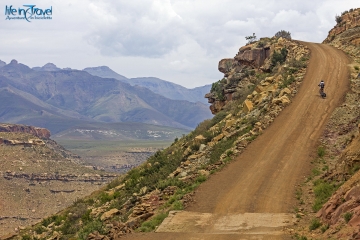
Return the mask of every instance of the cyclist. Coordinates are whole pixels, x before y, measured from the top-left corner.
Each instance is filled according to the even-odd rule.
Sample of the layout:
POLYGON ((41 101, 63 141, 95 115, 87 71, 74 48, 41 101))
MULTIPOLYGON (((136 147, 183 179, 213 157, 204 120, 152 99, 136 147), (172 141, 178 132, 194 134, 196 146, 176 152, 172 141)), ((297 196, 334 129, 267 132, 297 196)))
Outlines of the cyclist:
POLYGON ((321 96, 323 96, 325 84, 323 80, 322 79, 318 85, 320 87, 320 91, 319 91, 321 96))

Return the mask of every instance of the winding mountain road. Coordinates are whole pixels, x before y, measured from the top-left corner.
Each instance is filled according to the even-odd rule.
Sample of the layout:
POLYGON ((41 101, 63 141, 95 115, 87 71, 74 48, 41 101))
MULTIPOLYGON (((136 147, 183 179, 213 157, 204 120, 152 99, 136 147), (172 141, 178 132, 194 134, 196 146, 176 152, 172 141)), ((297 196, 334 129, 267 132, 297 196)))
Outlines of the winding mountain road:
POLYGON ((349 60, 343 52, 327 45, 302 42, 311 49, 311 59, 302 86, 290 105, 282 111, 272 124, 253 142, 247 148, 240 156, 221 171, 213 175, 197 189, 194 203, 184 211, 172 214, 161 224, 156 233, 131 234, 124 239, 159 239, 163 240, 178 239, 190 239, 194 240, 211 239, 289 239, 282 230, 284 226, 292 224, 292 216, 293 208, 296 203, 295 194, 296 185, 302 182, 311 169, 310 162, 314 158, 318 140, 324 128, 326 122, 335 108, 342 103, 344 95, 349 88, 348 69, 349 60), (326 83, 325 91, 328 96, 325 100, 319 97, 317 85, 322 78, 326 83))

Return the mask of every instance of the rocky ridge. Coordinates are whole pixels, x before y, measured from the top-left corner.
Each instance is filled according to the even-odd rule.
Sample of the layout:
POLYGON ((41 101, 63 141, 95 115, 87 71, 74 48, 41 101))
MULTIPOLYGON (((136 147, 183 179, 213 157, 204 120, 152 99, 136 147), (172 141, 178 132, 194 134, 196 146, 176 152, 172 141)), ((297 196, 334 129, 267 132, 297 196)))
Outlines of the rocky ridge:
POLYGON ((39 138, 44 139, 49 139, 51 134, 50 131, 44 128, 35 127, 31 126, 22 125, 18 124, 10 124, 0 123, 0 132, 10 132, 27 133, 31 134, 39 138))
POLYGON ((193 192, 200 183, 206 180, 209 175, 222 168, 228 162, 243 151, 258 135, 272 123, 274 119, 291 101, 296 94, 306 71, 307 62, 309 58, 309 50, 298 42, 283 38, 274 38, 263 39, 241 48, 235 58, 222 60, 219 64, 219 70, 224 73, 224 78, 213 85, 212 91, 206 96, 212 104, 211 111, 216 114, 213 119, 204 121, 190 134, 174 141, 170 147, 162 151, 158 151, 143 164, 131 170, 127 175, 112 182, 105 190, 93 194, 90 198, 86 198, 50 218, 44 219, 42 223, 21 232, 17 238, 24 236, 52 239, 60 237, 67 238, 75 237, 82 239, 114 239, 134 231, 153 231, 161 222, 170 210, 181 210, 193 201, 193 192), (86 209, 74 217, 74 212, 82 208, 86 209), (64 223, 60 224, 56 223, 57 218, 65 219, 64 223), (40 235, 35 230, 40 227, 45 229, 40 235), (66 226, 72 226, 70 231, 66 226))
POLYGON ((83 197, 98 189, 104 184, 115 178, 117 175, 93 170, 79 164, 80 160, 77 156, 70 153, 59 146, 52 139, 45 139, 51 134, 48 130, 29 126, 4 124, 1 124, 0 137, 0 196, 2 200, 0 204, 0 238, 7 233, 15 233, 29 225, 37 222, 48 215, 53 214, 65 207, 71 204, 78 198, 83 197))
POLYGON ((359 168, 360 164, 360 137, 359 133, 360 123, 360 107, 358 103, 360 100, 360 79, 359 75, 360 63, 360 8, 342 12, 342 15, 337 17, 338 21, 337 25, 330 31, 328 36, 323 43, 331 45, 345 52, 352 58, 353 62, 349 67, 351 75, 349 76, 350 86, 350 90, 346 95, 344 99, 344 103, 334 111, 328 123, 321 139, 316 162, 313 172, 318 172, 319 176, 314 175, 308 178, 308 181, 299 190, 299 197, 301 204, 296 213, 300 220, 299 225, 295 231, 295 235, 319 239, 360 239, 360 228, 360 192, 359 190, 360 178, 359 168), (328 190, 330 194, 320 206, 316 205, 316 195, 321 187, 328 190), (309 226, 309 223, 318 222, 317 227, 309 226), (326 150, 321 154, 321 149, 326 150))

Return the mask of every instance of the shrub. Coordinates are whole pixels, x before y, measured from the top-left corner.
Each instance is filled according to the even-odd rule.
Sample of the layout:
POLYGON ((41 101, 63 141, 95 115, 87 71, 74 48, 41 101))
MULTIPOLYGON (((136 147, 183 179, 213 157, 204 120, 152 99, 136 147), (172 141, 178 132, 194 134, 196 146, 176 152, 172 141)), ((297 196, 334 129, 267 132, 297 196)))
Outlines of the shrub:
POLYGON ((318 156, 322 158, 323 156, 324 158, 325 152, 325 148, 323 146, 319 146, 317 152, 318 156))
POLYGON ((278 87, 282 88, 285 88, 294 82, 295 82, 295 78, 292 74, 290 77, 286 77, 285 80, 283 80, 282 84, 278 87))
POLYGON ((246 44, 250 44, 256 41, 257 38, 254 32, 252 36, 246 36, 245 39, 249 42, 246 44))
POLYGON ((287 31, 283 30, 279 31, 275 34, 276 39, 277 38, 281 38, 280 37, 289 39, 290 41, 291 39, 291 33, 287 31))
POLYGON ((295 238, 298 240, 307 240, 307 237, 305 236, 301 236, 297 234, 295 234, 295 238))
POLYGON ((323 233, 327 230, 329 229, 329 224, 325 224, 327 225, 323 225, 320 230, 321 230, 322 234, 323 233))
POLYGON ((191 145, 191 147, 190 147, 192 151, 198 151, 200 147, 200 144, 198 143, 193 143, 195 144, 191 145))
POLYGON ((307 59, 305 58, 299 60, 293 59, 290 61, 289 62, 289 66, 293 68, 301 69, 302 68, 306 68, 307 66, 307 62, 306 64, 307 59))
POLYGON ((153 231, 156 227, 160 225, 162 221, 166 218, 168 214, 166 213, 160 213, 151 219, 143 223, 139 229, 139 231, 144 232, 148 232, 153 231))
POLYGON ((342 17, 338 15, 336 15, 335 18, 336 23, 339 24, 342 22, 342 17))
POLYGON ((359 66, 354 66, 354 69, 357 71, 359 71, 359 66))
POLYGON ((220 80, 219 81, 212 84, 211 91, 209 92, 214 93, 215 93, 215 96, 218 100, 223 101, 225 100, 225 96, 223 90, 223 86, 225 81, 223 81, 224 79, 220 80))
POLYGON ((316 180, 314 183, 314 189, 315 201, 313 206, 312 207, 313 210, 317 212, 317 211, 321 209, 322 206, 330 197, 336 190, 338 187, 337 185, 328 183, 323 180, 316 180))
POLYGON ((26 234, 27 235, 23 235, 22 238, 22 240, 31 240, 31 236, 30 236, 26 234))
POLYGON ((103 229, 103 223, 101 221, 97 220, 97 221, 90 222, 84 226, 82 228, 79 232, 78 235, 78 239, 84 240, 87 239, 88 235, 93 232, 95 231, 99 231, 97 232, 104 234, 103 229))
POLYGON ((343 215, 343 216, 347 224, 349 221, 350 221, 353 215, 353 213, 347 212, 343 215))
POLYGON ((311 231, 316 229, 320 227, 321 225, 320 221, 316 218, 314 218, 313 220, 312 218, 309 228, 310 232, 311 231))
POLYGON ((283 48, 279 51, 281 52, 274 51, 274 52, 271 59, 271 70, 275 67, 277 63, 280 63, 281 64, 285 62, 288 52, 286 48, 283 48))
POLYGON ((34 228, 36 229, 34 229, 37 234, 41 234, 47 230, 41 225, 39 225, 34 228))
POLYGON ((182 210, 184 208, 182 202, 180 200, 176 200, 172 205, 172 209, 175 210, 182 210))

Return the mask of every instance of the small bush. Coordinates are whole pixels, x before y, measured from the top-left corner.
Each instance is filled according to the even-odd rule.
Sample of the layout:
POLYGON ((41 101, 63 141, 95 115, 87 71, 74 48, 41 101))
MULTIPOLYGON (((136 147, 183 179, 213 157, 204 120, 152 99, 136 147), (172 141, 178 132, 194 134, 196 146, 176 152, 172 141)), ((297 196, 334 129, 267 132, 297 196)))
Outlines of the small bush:
POLYGON ((190 150, 194 151, 198 151, 200 148, 200 144, 199 143, 195 143, 189 147, 192 149, 190 150))
POLYGON ((26 234, 22 236, 22 240, 31 240, 31 236, 30 236, 26 234))
POLYGON ((325 148, 323 146, 319 146, 317 152, 318 156, 322 158, 323 156, 324 158, 325 152, 325 148))
POLYGON ((350 174, 352 175, 356 173, 360 168, 360 164, 358 163, 354 164, 354 165, 350 170, 350 174))
POLYGON ((326 230, 330 229, 329 228, 329 225, 327 224, 325 225, 323 225, 320 229, 323 234, 326 230))
POLYGON ((305 236, 300 236, 299 234, 295 234, 295 236, 296 240, 307 240, 307 237, 305 236))
POLYGON ((280 37, 289 39, 290 41, 291 39, 291 33, 287 31, 283 30, 279 31, 275 34, 276 39, 277 38, 281 38, 280 37))
POLYGON ((97 220, 97 221, 90 222, 84 226, 82 228, 79 232, 78 235, 78 239, 84 240, 87 239, 88 235, 93 232, 95 231, 99 231, 97 232, 104 234, 103 227, 103 223, 101 221, 97 220))
POLYGON ((176 200, 172 205, 172 209, 175 210, 182 210, 184 208, 182 202, 178 200, 176 200))
POLYGON ((320 219, 315 218, 313 220, 312 218, 309 228, 309 230, 312 231, 320 227, 321 225, 320 221, 318 220, 320 219))
POLYGON ((221 111, 217 113, 211 120, 211 126, 213 126, 220 122, 222 120, 227 116, 227 113, 225 111, 221 111))
POLYGON ((284 88, 288 87, 290 85, 294 82, 295 82, 295 78, 292 74, 291 76, 284 79, 282 83, 279 87, 283 89, 284 88))
POLYGON ((347 224, 351 219, 353 215, 353 213, 347 212, 343 215, 345 221, 346 221, 347 224))
POLYGON ((41 225, 39 225, 34 228, 36 229, 34 229, 37 234, 41 234, 47 230, 41 225))
POLYGON ((359 66, 354 66, 354 69, 357 71, 359 71, 360 67, 359 69, 359 66))
POLYGON ((245 39, 249 42, 246 44, 250 44, 256 41, 257 38, 254 32, 252 36, 246 36, 245 39))
POLYGON ((286 48, 283 48, 279 51, 281 52, 274 51, 274 52, 271 59, 271 69, 272 71, 274 67, 275 67, 277 63, 280 63, 281 64, 285 62, 288 52, 286 48))
POLYGON ((139 229, 139 231, 144 232, 150 232, 154 230, 155 230, 155 228, 161 224, 163 220, 167 217, 168 214, 166 213, 160 213, 148 221, 144 222, 139 229))
POLYGON ((342 22, 342 17, 338 15, 336 15, 335 18, 336 23, 339 24, 342 22))
POLYGON ((337 189, 338 187, 337 185, 328 183, 323 180, 316 180, 314 183, 314 189, 315 201, 313 206, 312 207, 313 210, 317 212, 317 211, 321 209, 322 206, 330 197, 337 189))
POLYGON ((221 79, 223 80, 219 80, 219 81, 212 84, 211 91, 209 92, 214 93, 215 93, 215 96, 218 100, 223 101, 225 100, 225 96, 224 94, 223 87, 226 81, 225 79, 221 79))

